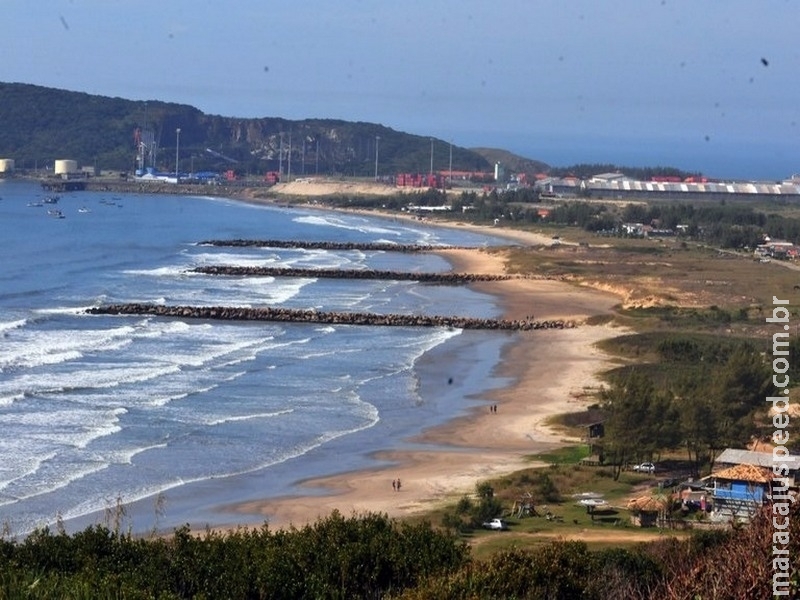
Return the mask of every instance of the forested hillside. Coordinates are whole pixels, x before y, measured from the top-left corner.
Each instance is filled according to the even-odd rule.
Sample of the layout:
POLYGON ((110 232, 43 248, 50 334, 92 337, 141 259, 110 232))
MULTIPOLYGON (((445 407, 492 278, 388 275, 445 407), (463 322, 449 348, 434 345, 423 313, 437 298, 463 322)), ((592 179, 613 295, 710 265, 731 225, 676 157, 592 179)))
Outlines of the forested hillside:
MULTIPOLYGON (((300 176, 304 174, 336 174, 348 176, 373 176, 377 165, 379 174, 392 175, 398 172, 429 172, 431 160, 431 138, 400 132, 378 124, 322 119, 294 121, 273 117, 250 119, 207 115, 192 106, 155 101, 134 101, 16 83, 0 83, 0 157, 14 159, 18 169, 44 168, 57 159, 74 159, 82 166, 129 171, 136 167, 137 146, 152 133, 152 143, 148 150, 157 168, 169 171, 175 170, 176 150, 179 155, 181 170, 216 170, 232 168, 245 175, 279 169, 300 176)), ((479 153, 453 146, 452 163, 454 170, 491 171, 494 167, 479 153)), ((450 142, 434 140, 434 170, 448 169, 450 162, 450 142)))

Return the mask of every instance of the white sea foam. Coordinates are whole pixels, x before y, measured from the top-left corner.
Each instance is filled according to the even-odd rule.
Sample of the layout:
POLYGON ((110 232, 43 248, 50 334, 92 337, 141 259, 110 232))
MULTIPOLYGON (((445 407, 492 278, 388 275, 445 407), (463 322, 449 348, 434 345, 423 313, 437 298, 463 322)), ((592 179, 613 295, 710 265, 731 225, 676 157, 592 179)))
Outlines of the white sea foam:
POLYGON ((18 319, 12 321, 4 322, 0 322, 0 335, 4 335, 6 332, 24 327, 27 322, 27 319, 18 319))
POLYGON ((22 400, 25 396, 25 394, 21 392, 22 393, 10 393, 6 394, 0 393, 0 406, 8 406, 12 404, 16 401, 22 400))
POLYGON ((137 455, 154 450, 162 450, 167 448, 168 444, 165 442, 163 443, 153 444, 141 447, 129 449, 119 449, 109 454, 109 457, 114 464, 133 464, 133 460, 137 455))
POLYGON ((12 491, 18 501, 29 500, 38 496, 59 491, 74 483, 108 468, 109 463, 99 460, 95 460, 71 465, 66 469, 61 460, 50 466, 48 461, 43 461, 38 471, 47 470, 46 475, 31 482, 23 481, 17 483, 20 490, 14 490, 15 486, 11 484, 6 491, 12 491))
POLYGON ((10 333, 0 349, 0 370, 7 370, 11 368, 29 368, 44 365, 52 365, 78 359, 88 352, 106 352, 122 348, 130 343, 129 336, 135 330, 128 325, 106 330, 83 330, 77 329, 57 330, 17 329, 10 333))
POLYGON ((273 418, 293 413, 293 409, 278 410, 280 411, 258 413, 234 416, 233 415, 219 418, 206 420, 204 424, 211 426, 215 426, 233 422, 266 419, 273 418))
POLYGON ((150 269, 133 269, 121 271, 123 274, 140 277, 144 276, 153 277, 158 277, 179 278, 187 275, 185 266, 175 265, 171 266, 166 266, 150 269))
POLYGON ((117 363, 93 363, 78 371, 39 373, 24 372, 0 382, 0 397, 16 395, 23 393, 29 396, 37 396, 69 392, 78 390, 114 388, 126 384, 144 383, 180 371, 180 367, 176 365, 133 364, 121 365, 117 363))
MULTIPOLYGON (((4 468, 3 478, 0 482, 0 491, 6 492, 6 489, 31 476, 37 472, 42 464, 46 461, 51 460, 57 456, 57 452, 51 451, 38 455, 31 453, 27 453, 24 455, 18 454, 13 458, 7 459, 4 468)), ((11 503, 19 498, 13 497, 9 501, 11 503)))
POLYGON ((376 222, 354 218, 345 219, 334 216, 326 216, 311 215, 307 216, 301 216, 294 219, 295 222, 307 225, 311 225, 329 228, 337 228, 366 233, 395 236, 399 237, 400 233, 395 229, 391 229, 377 225, 376 222))

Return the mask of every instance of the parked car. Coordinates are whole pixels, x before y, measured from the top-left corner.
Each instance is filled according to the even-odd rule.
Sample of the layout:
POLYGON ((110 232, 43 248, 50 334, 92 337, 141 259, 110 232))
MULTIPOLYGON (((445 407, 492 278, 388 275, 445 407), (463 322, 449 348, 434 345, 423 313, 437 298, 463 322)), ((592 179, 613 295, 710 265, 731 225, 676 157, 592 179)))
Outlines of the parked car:
POLYGON ((508 527, 504 520, 500 518, 494 518, 488 521, 487 521, 482 524, 483 528, 494 530, 506 530, 508 527))
POLYGON ((650 462, 645 462, 640 464, 634 465, 633 469, 635 472, 646 473, 654 473, 656 469, 654 463, 650 462))

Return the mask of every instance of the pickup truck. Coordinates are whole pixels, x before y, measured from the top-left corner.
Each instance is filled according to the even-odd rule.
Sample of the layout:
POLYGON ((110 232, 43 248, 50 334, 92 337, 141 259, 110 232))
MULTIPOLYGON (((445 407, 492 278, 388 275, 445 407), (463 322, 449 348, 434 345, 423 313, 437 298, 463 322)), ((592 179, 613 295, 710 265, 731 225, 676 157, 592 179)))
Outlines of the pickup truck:
POLYGON ((483 528, 494 530, 505 530, 508 528, 506 523, 500 518, 494 518, 488 521, 487 521, 482 524, 483 528))

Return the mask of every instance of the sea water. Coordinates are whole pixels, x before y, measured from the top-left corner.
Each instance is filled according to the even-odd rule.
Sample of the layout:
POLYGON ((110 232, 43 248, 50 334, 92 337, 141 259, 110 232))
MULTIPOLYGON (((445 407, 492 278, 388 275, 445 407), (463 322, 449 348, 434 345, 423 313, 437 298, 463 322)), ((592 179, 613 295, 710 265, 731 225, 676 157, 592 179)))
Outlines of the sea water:
POLYGON ((492 297, 461 287, 403 282, 315 278, 223 277, 190 273, 193 267, 212 264, 339 269, 374 269, 430 272, 450 269, 437 255, 365 251, 213 247, 200 242, 211 239, 264 239, 475 246, 506 243, 498 238, 413 222, 308 208, 284 208, 209 197, 87 192, 64 193, 56 205, 64 218, 50 215, 45 193, 33 182, 7 180, 0 183, 0 517, 5 531, 21 535, 60 520, 73 529, 103 521, 103 515, 124 505, 132 531, 171 526, 249 520, 218 510, 226 502, 292 493, 298 480, 375 465, 369 452, 403 445, 408 437, 473 407, 476 393, 498 384, 490 375, 508 334, 425 328, 186 320, 136 316, 92 316, 86 308, 115 302, 298 308, 337 311, 497 317, 500 312, 492 297), (447 351, 459 366, 446 374, 448 385, 422 381, 413 368, 421 356, 447 351), (162 507, 153 513, 155 497, 162 507))

